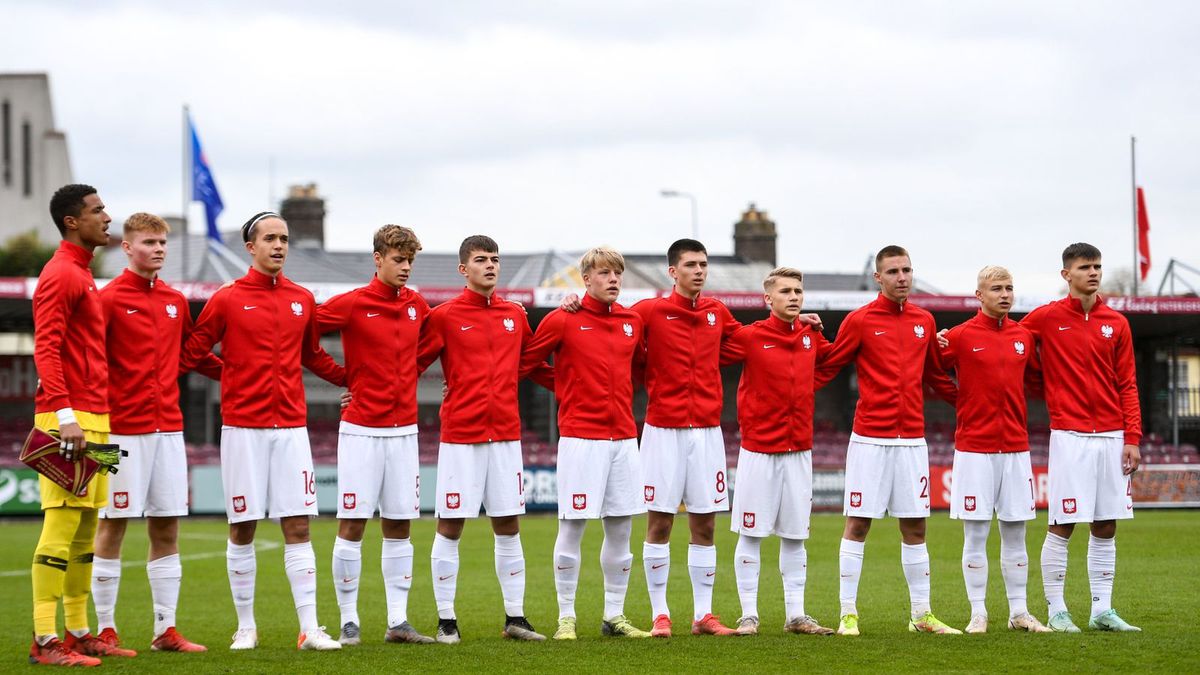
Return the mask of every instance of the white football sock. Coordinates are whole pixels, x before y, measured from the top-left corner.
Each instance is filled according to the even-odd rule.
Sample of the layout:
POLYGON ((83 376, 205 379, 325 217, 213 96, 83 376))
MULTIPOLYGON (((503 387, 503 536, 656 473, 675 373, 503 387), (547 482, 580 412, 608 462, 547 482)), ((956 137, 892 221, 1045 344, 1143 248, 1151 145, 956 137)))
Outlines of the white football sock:
POLYGON ((964 542, 961 562, 967 598, 970 603, 972 616, 987 616, 985 600, 989 573, 987 554, 987 543, 991 522, 987 521, 963 520, 964 542))
POLYGON ((182 574, 182 568, 179 555, 173 554, 150 561, 145 565, 150 586, 155 617, 154 624, 154 637, 157 638, 176 624, 176 614, 182 574))
POLYGON ((1091 535, 1089 539, 1087 565, 1092 596, 1092 603, 1091 616, 1095 617, 1111 608, 1111 598, 1115 572, 1116 554, 1115 537, 1105 539, 1091 535))
POLYGON ((445 537, 440 534, 435 534, 431 555, 431 563, 434 595, 439 619, 456 619, 454 606, 459 565, 459 541, 445 537))
POLYGON ((336 536, 332 556, 332 572, 336 595, 340 613, 340 626, 351 622, 360 625, 360 621, 357 609, 357 603, 362 565, 361 554, 362 542, 347 540, 336 536))
POLYGON ((706 615, 712 613, 712 601, 716 570, 717 555, 715 546, 703 546, 689 543, 688 554, 688 567, 692 585, 694 608, 694 621, 698 621, 706 615))
POLYGON ((412 583, 414 553, 410 539, 394 539, 384 538, 382 544, 381 565, 385 586, 385 594, 389 629, 407 621, 407 602, 412 583))
POLYGON ((256 557, 253 543, 241 545, 228 541, 227 546, 227 572, 234 604, 238 619, 238 630, 255 629, 254 606, 256 567, 256 557))
POLYGON ((662 615, 670 617, 670 613, 667 601, 667 586, 670 569, 670 547, 668 543, 658 544, 645 542, 643 546, 643 562, 651 608, 652 619, 662 615))
POLYGON ((785 618, 789 621, 806 616, 804 604, 804 599, 807 571, 807 554, 804 540, 781 538, 780 543, 779 566, 783 583, 783 591, 785 607, 785 618))
POLYGON ((850 614, 857 615, 856 601, 865 550, 865 543, 842 538, 839 553, 839 562, 840 580, 839 595, 841 608, 840 612, 842 616, 850 614))
POLYGON ((284 558, 285 568, 293 597, 301 632, 307 632, 318 628, 316 605, 316 557, 311 542, 284 545, 284 558))
POLYGON ((108 559, 96 556, 93 560, 91 591, 96 612, 98 631, 102 631, 106 628, 116 629, 114 616, 121 575, 121 563, 119 558, 108 559))
POLYGON ((926 544, 908 545, 902 543, 901 560, 910 595, 911 614, 914 619, 923 616, 930 611, 930 564, 926 544))
POLYGON ((575 617, 575 600, 580 566, 581 544, 587 520, 578 520, 558 519, 558 531, 554 548, 555 584, 559 607, 559 618, 575 617))
POLYGON ((760 551, 762 538, 740 534, 735 550, 735 575, 742 612, 742 616, 758 617, 757 599, 760 571, 760 551))
POLYGON ((1026 531, 1025 523, 1021 521, 1011 522, 1000 521, 999 526, 1001 540, 1000 555, 1000 563, 1008 601, 1010 618, 1028 613, 1027 596, 1028 558, 1025 539, 1026 531))
POLYGON ((523 601, 525 589, 525 561, 519 533, 511 535, 495 535, 494 553, 496 573, 501 589, 506 616, 524 616, 523 601))
POLYGON ((603 618, 607 620, 624 614, 624 602, 626 597, 633 557, 630 548, 632 521, 630 516, 602 518, 604 538, 601 548, 600 559, 604 580, 605 597, 603 618))
POLYGON ((1053 617, 1057 613, 1067 611, 1064 596, 1065 580, 1067 571, 1068 555, 1068 540, 1048 531, 1042 548, 1040 561, 1044 590, 1044 594, 1048 604, 1049 616, 1053 617))

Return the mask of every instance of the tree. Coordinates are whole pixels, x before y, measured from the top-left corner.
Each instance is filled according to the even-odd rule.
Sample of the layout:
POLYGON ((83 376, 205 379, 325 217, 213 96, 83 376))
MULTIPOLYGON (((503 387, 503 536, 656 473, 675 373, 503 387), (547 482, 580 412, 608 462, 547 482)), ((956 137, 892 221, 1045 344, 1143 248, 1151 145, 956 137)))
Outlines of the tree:
POLYGON ((1133 270, 1129 267, 1119 267, 1112 270, 1106 269, 1101 286, 1101 292, 1106 296, 1133 296, 1134 284, 1133 270))
MULTIPOLYGON (((34 229, 12 237, 0 247, 0 277, 37 277, 58 248, 57 244, 42 242, 34 229)), ((102 268, 102 249, 97 249, 90 265, 93 275, 100 275, 102 268)))

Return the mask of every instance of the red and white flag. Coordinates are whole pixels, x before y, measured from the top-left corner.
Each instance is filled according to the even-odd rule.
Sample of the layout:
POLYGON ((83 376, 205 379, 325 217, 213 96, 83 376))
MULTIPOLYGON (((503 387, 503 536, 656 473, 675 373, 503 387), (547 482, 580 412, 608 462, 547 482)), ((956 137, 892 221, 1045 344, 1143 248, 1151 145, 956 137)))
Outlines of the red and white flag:
POLYGON ((1151 265, 1151 257, 1149 241, 1149 232, 1150 228, 1145 203, 1143 188, 1137 187, 1137 218, 1138 240, 1137 256, 1139 265, 1140 280, 1145 282, 1151 265))

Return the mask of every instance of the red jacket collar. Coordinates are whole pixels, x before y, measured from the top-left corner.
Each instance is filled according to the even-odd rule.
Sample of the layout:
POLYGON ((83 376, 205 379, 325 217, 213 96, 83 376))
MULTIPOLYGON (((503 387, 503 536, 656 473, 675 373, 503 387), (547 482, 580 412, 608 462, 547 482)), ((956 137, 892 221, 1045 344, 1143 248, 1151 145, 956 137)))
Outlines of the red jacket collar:
POLYGON ((701 296, 697 296, 696 300, 691 300, 681 294, 673 287, 671 293, 667 296, 667 300, 673 304, 685 309, 694 310, 698 308, 702 300, 701 296))
POLYGON ((897 303, 887 298, 880 292, 873 304, 877 307, 895 315, 903 313, 905 306, 909 303, 897 303))
POLYGON ((273 277, 269 275, 262 273, 251 267, 241 281, 249 285, 268 289, 275 288, 282 285, 286 280, 282 272, 273 277))
POLYGON ((62 240, 57 252, 61 252, 69 259, 81 267, 87 267, 94 257, 94 253, 78 245, 66 240, 62 240))
POLYGON ((610 314, 613 310, 615 303, 610 305, 597 300, 585 292, 581 301, 583 308, 592 312, 605 315, 610 314))
POLYGON ((498 292, 494 291, 490 297, 485 296, 465 286, 460 296, 460 300, 468 304, 479 307, 489 307, 503 299, 498 292))
MULTIPOLYGON (((1081 301, 1073 296, 1068 295, 1064 300, 1064 302, 1068 308, 1077 313, 1081 314, 1085 314, 1081 301)), ((1097 293, 1095 302, 1090 311, 1093 313, 1106 305, 1104 298, 1097 293)))
POLYGON ((980 309, 972 321, 988 329, 995 330, 1002 330, 1007 327, 1011 320, 1007 315, 998 320, 988 316, 980 309))
POLYGON ((383 282, 376 276, 372 276, 367 288, 371 292, 385 299, 407 299, 414 292, 406 286, 402 288, 396 288, 383 282))
POLYGON ((768 326, 772 329, 785 334, 793 334, 798 328, 796 321, 786 322, 780 319, 771 312, 766 320, 768 326))
POLYGON ((115 281, 119 281, 138 290, 147 291, 153 290, 159 282, 157 275, 150 279, 145 278, 126 268, 122 273, 115 281))

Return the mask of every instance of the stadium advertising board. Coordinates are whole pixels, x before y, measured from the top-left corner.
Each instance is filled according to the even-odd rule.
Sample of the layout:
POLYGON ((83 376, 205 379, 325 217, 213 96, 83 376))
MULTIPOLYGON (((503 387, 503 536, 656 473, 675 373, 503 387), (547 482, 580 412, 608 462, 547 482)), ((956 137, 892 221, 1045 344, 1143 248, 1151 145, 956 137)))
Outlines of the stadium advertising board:
POLYGON ((40 496, 38 476, 36 472, 27 468, 0 468, 0 515, 11 515, 40 513, 40 496))

